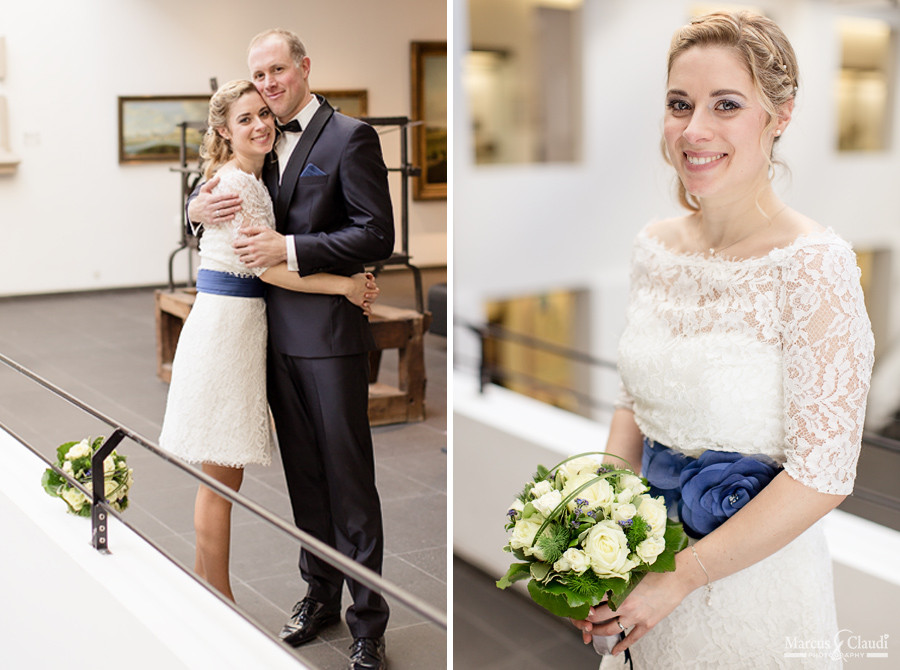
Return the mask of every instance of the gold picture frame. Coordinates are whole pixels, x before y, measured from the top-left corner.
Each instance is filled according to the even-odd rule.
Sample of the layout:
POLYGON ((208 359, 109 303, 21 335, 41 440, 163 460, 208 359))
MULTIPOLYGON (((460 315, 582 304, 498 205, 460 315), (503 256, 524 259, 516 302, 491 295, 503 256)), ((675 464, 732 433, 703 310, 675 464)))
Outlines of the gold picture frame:
POLYGON ((368 92, 364 89, 330 89, 328 90, 316 90, 315 93, 324 97, 335 110, 343 114, 356 118, 364 117, 368 115, 368 92))
POLYGON ((447 42, 411 42, 411 80, 413 132, 412 136, 414 165, 421 168, 421 175, 413 178, 413 197, 417 200, 447 199, 448 135, 447 112, 447 42))
POLYGON ((181 130, 178 124, 186 121, 196 125, 187 130, 186 147, 188 160, 198 160, 202 132, 196 126, 205 126, 207 120, 210 95, 174 95, 170 96, 118 96, 118 137, 119 163, 173 162, 180 160, 181 130))

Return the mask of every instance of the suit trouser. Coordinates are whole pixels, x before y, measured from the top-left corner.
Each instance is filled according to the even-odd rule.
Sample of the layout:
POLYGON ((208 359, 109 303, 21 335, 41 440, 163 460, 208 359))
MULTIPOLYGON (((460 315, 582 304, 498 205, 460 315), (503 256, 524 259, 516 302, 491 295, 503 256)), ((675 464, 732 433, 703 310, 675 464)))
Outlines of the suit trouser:
MULTIPOLYGON (((336 548, 343 554, 380 574, 383 554, 383 533, 380 501, 375 482, 373 446, 368 418, 368 355, 364 354, 327 358, 298 358, 275 353, 270 346, 268 358, 268 395, 275 422, 295 522, 298 527, 336 548)), ((347 584, 354 603, 346 612, 346 621, 353 637, 378 637, 384 634, 389 612, 387 604, 380 594, 348 577, 347 584)), ((300 555, 300 571, 308 586, 307 595, 339 611, 344 574, 303 548, 300 555)))

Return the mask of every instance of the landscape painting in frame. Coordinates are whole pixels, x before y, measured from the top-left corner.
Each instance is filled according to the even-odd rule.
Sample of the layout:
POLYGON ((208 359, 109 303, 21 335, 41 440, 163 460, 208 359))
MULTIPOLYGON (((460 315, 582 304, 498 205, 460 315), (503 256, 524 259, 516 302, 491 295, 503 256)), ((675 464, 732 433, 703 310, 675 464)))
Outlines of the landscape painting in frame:
POLYGON ((190 96, 163 96, 119 97, 119 163, 166 161, 176 161, 180 160, 182 128, 178 125, 188 121, 186 136, 186 160, 198 160, 199 148, 207 120, 209 95, 194 95, 190 96))
POLYGON ((322 96, 334 107, 336 111, 355 118, 367 117, 368 113, 368 94, 367 90, 361 89, 352 89, 336 90, 316 90, 315 92, 322 96))
POLYGON ((422 170, 421 176, 414 178, 414 198, 418 200, 437 199, 447 199, 447 166, 448 162, 447 127, 447 42, 412 42, 411 47, 412 104, 413 120, 419 123, 413 127, 414 164, 422 170))

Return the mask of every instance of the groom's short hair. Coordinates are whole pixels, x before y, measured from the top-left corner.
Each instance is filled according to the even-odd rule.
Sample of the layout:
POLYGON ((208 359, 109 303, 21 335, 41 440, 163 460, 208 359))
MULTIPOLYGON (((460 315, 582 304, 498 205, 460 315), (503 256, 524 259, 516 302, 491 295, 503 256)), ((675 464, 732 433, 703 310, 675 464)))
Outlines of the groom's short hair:
POLYGON ((307 55, 305 47, 301 40, 294 32, 279 28, 264 31, 255 36, 251 41, 248 48, 248 53, 258 43, 271 36, 278 36, 288 45, 291 57, 295 64, 299 66, 307 55))

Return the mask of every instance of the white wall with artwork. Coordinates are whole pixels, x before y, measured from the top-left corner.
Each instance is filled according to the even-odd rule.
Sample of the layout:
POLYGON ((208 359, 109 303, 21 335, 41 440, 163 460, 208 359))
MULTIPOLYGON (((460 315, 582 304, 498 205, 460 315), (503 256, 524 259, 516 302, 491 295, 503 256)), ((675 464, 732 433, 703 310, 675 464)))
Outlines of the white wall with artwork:
MULTIPOLYGON (((8 103, 9 150, 21 160, 14 175, 0 175, 0 247, 7 252, 0 268, 0 296, 165 284, 168 257, 180 240, 179 176, 168 169, 176 163, 118 163, 118 96, 209 94, 211 76, 222 82, 247 76, 246 51, 250 39, 265 28, 282 27, 295 30, 305 42, 312 61, 310 81, 314 89, 366 89, 370 116, 411 116, 410 42, 447 40, 447 5, 441 0, 387 0, 377 3, 337 0, 321 3, 285 3, 274 0, 260 0, 251 4, 225 0, 213 4, 165 0, 146 2, 99 0, 75 3, 51 0, 43 3, 4 3, 0 12, 0 31, 6 42, 5 77, 0 83, 0 94, 8 103)), ((410 201, 410 251, 417 266, 440 266, 447 263, 446 200, 410 201)), ((400 165, 396 139, 384 134, 385 161, 389 167, 400 165)), ((399 220, 399 174, 391 173, 391 187, 399 220)), ((187 263, 176 257, 176 281, 186 280, 187 263)))

